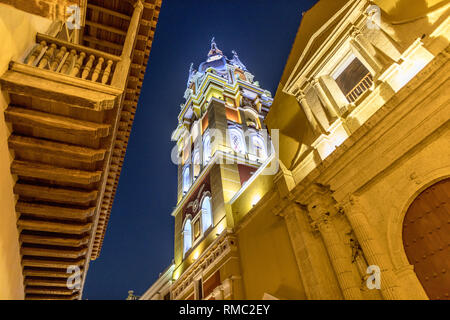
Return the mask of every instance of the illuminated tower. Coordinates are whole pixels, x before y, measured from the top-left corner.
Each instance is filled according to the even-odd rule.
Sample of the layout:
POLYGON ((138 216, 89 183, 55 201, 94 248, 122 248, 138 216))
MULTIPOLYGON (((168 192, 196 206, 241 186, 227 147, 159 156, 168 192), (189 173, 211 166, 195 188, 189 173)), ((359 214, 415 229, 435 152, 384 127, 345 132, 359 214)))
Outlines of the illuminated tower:
POLYGON ((269 91, 260 88, 259 84, 241 61, 236 51, 232 51, 232 58, 227 58, 217 46, 213 37, 207 58, 196 71, 191 64, 185 95, 185 103, 181 105, 181 111, 178 117, 178 126, 172 136, 172 140, 177 142, 177 152, 172 155, 178 162, 178 203, 172 214, 175 218, 175 247, 172 295, 173 299, 238 298, 241 294, 240 283, 231 284, 233 278, 239 278, 239 259, 229 259, 237 250, 237 243, 233 239, 232 230, 236 213, 232 212, 230 203, 250 182, 251 177, 266 163, 270 161, 273 149, 263 121, 268 112, 273 100, 269 91), (222 248, 226 251, 214 252, 218 247, 222 248), (219 255, 223 255, 221 259, 215 259, 219 255))

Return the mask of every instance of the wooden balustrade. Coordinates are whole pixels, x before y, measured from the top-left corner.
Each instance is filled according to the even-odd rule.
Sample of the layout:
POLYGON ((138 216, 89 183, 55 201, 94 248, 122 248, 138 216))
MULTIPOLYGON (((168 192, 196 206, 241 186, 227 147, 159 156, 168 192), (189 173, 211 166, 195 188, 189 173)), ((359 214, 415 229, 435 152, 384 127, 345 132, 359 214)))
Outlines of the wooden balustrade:
POLYGON ((23 62, 30 66, 34 66, 38 68, 55 72, 103 84, 110 85, 118 62, 122 61, 120 57, 89 48, 79 45, 59 40, 43 34, 37 34, 37 44, 23 62))
POLYGON ((350 103, 352 103, 356 101, 362 94, 371 88, 373 84, 373 80, 372 76, 369 72, 367 75, 363 77, 357 85, 348 93, 347 93, 346 97, 350 103))

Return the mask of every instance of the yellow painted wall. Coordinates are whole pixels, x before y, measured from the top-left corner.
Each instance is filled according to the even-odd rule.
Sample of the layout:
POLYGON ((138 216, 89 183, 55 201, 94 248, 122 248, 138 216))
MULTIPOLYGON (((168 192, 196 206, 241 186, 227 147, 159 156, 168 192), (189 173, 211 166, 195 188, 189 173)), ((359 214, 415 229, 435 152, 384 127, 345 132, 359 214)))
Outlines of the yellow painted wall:
POLYGON ((274 185, 273 180, 274 176, 270 175, 259 175, 234 202, 232 205, 232 209, 234 218, 236 225, 240 223, 240 222, 251 209, 254 203, 259 197, 260 201, 264 202, 265 199, 263 199, 267 192, 272 189, 274 185))
POLYGON ((262 299, 265 293, 280 299, 302 299, 306 298, 285 222, 283 218, 275 216, 269 207, 279 200, 274 191, 273 175, 259 175, 232 205, 232 209, 236 225, 244 289, 246 299, 262 299), (262 197, 253 208, 252 204, 255 200, 255 196, 262 197))
POLYGON ((238 231, 238 242, 240 253, 241 267, 245 293, 245 298, 253 300, 262 299, 265 293, 269 294, 279 299, 306 299, 305 292, 300 277, 288 234, 287 228, 284 219, 276 216, 269 210, 262 208, 243 228, 238 231))
POLYGON ((375 0, 374 2, 385 12, 387 13, 390 19, 394 22, 398 23, 416 19, 423 16, 429 12, 443 5, 448 4, 448 0, 375 0))
POLYGON ((19 0, 0 0, 0 5, 4 3, 13 6, 19 10, 35 15, 45 17, 49 19, 59 19, 63 20, 66 16, 66 7, 73 5, 77 5, 81 7, 83 4, 84 0, 19 0))
MULTIPOLYGON (((20 261, 18 234, 16 223, 16 215, 14 207, 16 201, 13 192, 13 187, 16 179, 10 174, 10 164, 12 160, 12 155, 9 151, 7 141, 10 134, 10 129, 4 120, 3 111, 8 107, 7 97, 3 91, 0 95, 0 108, 1 112, 0 121, 0 299, 23 299, 24 295, 23 280, 20 261)), ((0 52, 0 74, 3 74, 8 68, 9 62, 13 59, 19 59, 27 48, 34 42, 36 32, 46 32, 52 21, 23 12, 6 5, 0 3, 0 37, 1 41, 0 52)))

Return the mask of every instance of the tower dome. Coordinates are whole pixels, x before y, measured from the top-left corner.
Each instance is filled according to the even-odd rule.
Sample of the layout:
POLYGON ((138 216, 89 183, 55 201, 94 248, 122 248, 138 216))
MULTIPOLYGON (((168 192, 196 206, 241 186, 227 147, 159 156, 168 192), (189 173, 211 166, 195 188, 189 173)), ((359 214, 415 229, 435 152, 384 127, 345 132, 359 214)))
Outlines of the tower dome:
POLYGON ((213 68, 220 73, 222 73, 226 72, 226 57, 224 56, 222 51, 218 48, 214 37, 213 37, 211 41, 211 48, 208 54, 208 57, 206 61, 200 64, 199 68, 199 72, 204 72, 209 68, 213 68))

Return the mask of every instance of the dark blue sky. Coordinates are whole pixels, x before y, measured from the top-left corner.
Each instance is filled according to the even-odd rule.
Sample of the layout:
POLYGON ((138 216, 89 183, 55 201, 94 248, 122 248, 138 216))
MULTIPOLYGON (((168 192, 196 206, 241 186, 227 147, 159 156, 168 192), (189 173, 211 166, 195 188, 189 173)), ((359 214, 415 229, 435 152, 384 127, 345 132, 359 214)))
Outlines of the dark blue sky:
POLYGON ((209 50, 211 38, 215 36, 218 47, 230 58, 232 49, 237 51, 240 58, 263 88, 275 93, 278 84, 300 23, 302 12, 308 10, 316 0, 163 0, 162 8, 139 103, 109 223, 100 257, 90 264, 83 299, 126 299, 128 290, 132 289, 139 295, 143 294, 166 267, 170 265, 173 257, 174 218, 170 215, 176 203, 176 166, 170 161, 170 153, 173 146, 170 137, 177 124, 177 119, 186 85, 190 63, 194 62, 196 67, 204 61, 209 50))

